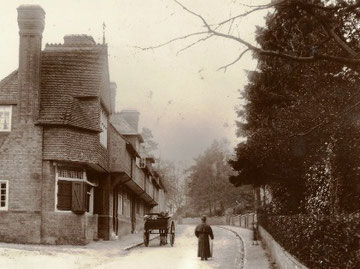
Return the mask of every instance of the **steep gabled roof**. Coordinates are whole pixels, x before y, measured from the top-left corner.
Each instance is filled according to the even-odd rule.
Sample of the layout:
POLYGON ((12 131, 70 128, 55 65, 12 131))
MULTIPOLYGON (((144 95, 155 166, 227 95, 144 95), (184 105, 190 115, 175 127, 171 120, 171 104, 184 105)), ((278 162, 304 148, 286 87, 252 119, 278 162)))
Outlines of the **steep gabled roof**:
POLYGON ((115 129, 122 135, 126 137, 127 136, 134 136, 138 137, 138 138, 141 143, 144 142, 143 137, 136 131, 133 128, 126 120, 118 116, 116 122, 110 120, 115 129))
POLYGON ((117 129, 117 131, 123 135, 138 135, 138 132, 134 129, 133 128, 126 120, 121 117, 117 117, 116 120, 116 122, 112 122, 113 126, 117 129))
POLYGON ((48 124, 64 124, 86 129, 97 131, 101 131, 97 125, 96 120, 89 118, 89 113, 83 104, 85 99, 100 100, 107 111, 110 111, 110 97, 107 58, 107 50, 105 46, 95 44, 82 47, 73 47, 66 45, 48 45, 42 53, 41 68, 41 106, 39 123, 48 124))
POLYGON ((18 83, 18 71, 16 70, 10 74, 6 77, 0 81, 0 103, 3 104, 15 104, 17 103, 18 83))

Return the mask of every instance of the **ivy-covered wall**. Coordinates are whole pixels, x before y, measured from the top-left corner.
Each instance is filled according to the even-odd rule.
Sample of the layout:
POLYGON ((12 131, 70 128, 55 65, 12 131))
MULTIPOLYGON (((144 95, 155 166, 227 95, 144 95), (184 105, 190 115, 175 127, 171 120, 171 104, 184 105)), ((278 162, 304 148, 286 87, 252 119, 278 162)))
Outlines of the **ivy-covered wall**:
POLYGON ((360 213, 355 214, 330 216, 318 216, 302 214, 285 216, 275 215, 265 215, 259 216, 259 224, 267 230, 282 247, 301 261, 302 263, 310 268, 333 269, 350 269, 360 268, 360 213))

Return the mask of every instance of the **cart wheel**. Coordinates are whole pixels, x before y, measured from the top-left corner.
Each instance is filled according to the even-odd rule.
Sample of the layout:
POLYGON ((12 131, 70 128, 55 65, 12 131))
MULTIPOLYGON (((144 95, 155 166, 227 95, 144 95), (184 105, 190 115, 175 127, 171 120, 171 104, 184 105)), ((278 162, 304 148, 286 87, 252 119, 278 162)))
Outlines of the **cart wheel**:
POLYGON ((148 247, 149 243, 149 232, 147 232, 145 231, 143 236, 144 242, 145 247, 148 247))
POLYGON ((171 223, 170 234, 170 245, 173 246, 175 241, 175 227, 174 222, 171 223))

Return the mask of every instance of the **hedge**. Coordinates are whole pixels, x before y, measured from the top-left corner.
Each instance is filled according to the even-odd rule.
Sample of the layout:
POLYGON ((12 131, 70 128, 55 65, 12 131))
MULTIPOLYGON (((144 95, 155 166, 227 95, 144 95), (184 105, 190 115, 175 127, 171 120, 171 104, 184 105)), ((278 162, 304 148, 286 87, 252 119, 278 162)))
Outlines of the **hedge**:
POLYGON ((349 215, 325 216, 293 215, 281 216, 259 215, 259 224, 263 226, 274 238, 279 243, 290 253, 299 259, 303 264, 312 269, 322 268, 340 269, 360 268, 360 213, 349 215))

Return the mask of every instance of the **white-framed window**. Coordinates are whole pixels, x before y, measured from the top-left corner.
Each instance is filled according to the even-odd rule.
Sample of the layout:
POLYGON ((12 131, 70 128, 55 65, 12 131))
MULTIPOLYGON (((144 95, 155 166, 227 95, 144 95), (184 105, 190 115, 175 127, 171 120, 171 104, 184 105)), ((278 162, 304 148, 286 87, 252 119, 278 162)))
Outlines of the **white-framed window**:
POLYGON ((108 121, 108 117, 104 110, 101 107, 100 112, 100 127, 102 131, 100 134, 100 142, 106 149, 107 147, 107 137, 108 121))
POLYGON ((11 130, 11 126, 12 110, 12 106, 4 105, 0 105, 0 132, 10 132, 11 130))
POLYGON ((93 213, 94 207, 94 187, 98 185, 88 181, 86 175, 85 169, 78 167, 56 166, 55 206, 55 211, 79 211, 93 213), (74 186, 74 182, 79 185, 74 186))
POLYGON ((9 191, 9 182, 5 180, 0 180, 0 210, 6 211, 7 209, 8 211, 8 207, 9 191))

